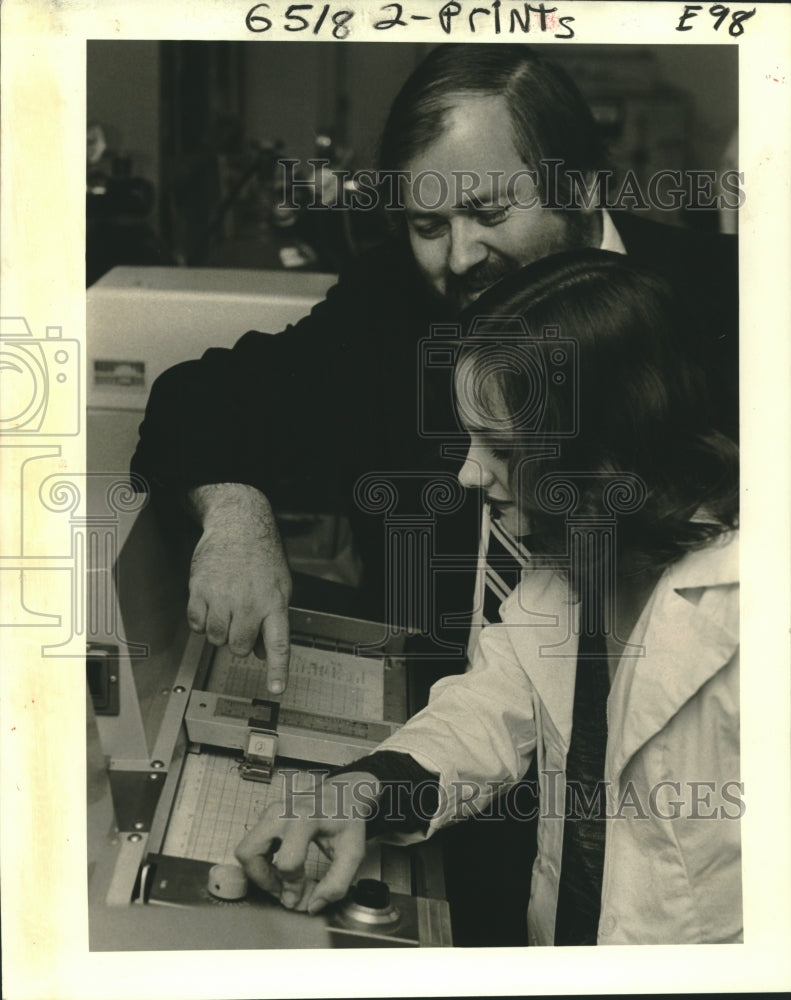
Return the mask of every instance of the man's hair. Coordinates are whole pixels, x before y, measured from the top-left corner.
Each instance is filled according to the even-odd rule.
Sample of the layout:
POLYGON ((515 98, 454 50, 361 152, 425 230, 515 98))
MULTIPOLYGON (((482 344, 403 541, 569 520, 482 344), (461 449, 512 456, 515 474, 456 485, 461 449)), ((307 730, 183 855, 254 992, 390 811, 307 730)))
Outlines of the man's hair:
POLYGON ((604 167, 605 156, 597 127, 589 107, 568 75, 532 48, 523 45, 449 44, 435 48, 408 79, 395 99, 385 125, 380 146, 380 170, 387 171, 402 169, 442 134, 447 113, 459 95, 500 95, 504 97, 511 119, 514 145, 526 168, 538 171, 540 194, 546 194, 539 162, 544 159, 561 160, 557 193, 562 204, 569 203, 565 170, 578 170, 585 176, 604 167))
POLYGON ((547 474, 576 482, 581 491, 575 515, 612 518, 602 495, 601 477, 622 475, 645 492, 640 508, 618 517, 618 546, 655 568, 665 566, 738 522, 738 451, 735 444, 712 428, 705 380, 685 351, 685 324, 669 287, 659 278, 617 254, 589 249, 557 254, 534 263, 498 283, 469 307, 465 319, 475 330, 460 353, 466 398, 473 398, 475 409, 502 425, 502 407, 515 440, 509 459, 515 496, 530 520, 533 551, 562 552, 565 548, 566 516, 550 512, 540 482, 547 474), (707 518, 690 520, 701 509, 707 518), (513 333, 515 316, 522 332, 513 333))

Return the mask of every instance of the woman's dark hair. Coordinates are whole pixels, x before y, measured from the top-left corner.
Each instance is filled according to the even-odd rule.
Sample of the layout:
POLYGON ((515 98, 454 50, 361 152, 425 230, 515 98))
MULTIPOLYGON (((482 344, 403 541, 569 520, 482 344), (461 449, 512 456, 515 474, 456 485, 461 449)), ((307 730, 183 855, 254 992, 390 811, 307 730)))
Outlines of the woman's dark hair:
POLYGON ((394 101, 384 128, 380 149, 380 169, 386 172, 401 169, 442 134, 446 114, 459 94, 503 95, 511 117, 515 147, 526 166, 538 171, 540 194, 545 195, 539 161, 543 159, 562 160, 558 178, 557 195, 561 204, 569 204, 566 171, 577 170, 586 175, 605 166, 601 140, 590 109, 572 81, 565 72, 544 58, 536 49, 521 44, 448 44, 435 48, 408 79, 394 101))
POLYGON ((660 278, 629 263, 624 256, 599 250, 580 250, 545 258, 506 278, 479 298, 464 317, 471 328, 456 365, 465 399, 474 401, 475 410, 496 423, 504 416, 513 442, 510 463, 514 493, 530 521, 533 552, 565 552, 568 512, 561 513, 569 488, 577 492, 573 518, 616 519, 619 551, 628 551, 644 566, 664 567, 738 523, 738 449, 732 441, 712 429, 704 379, 689 359, 684 343, 687 332, 671 291, 660 278))

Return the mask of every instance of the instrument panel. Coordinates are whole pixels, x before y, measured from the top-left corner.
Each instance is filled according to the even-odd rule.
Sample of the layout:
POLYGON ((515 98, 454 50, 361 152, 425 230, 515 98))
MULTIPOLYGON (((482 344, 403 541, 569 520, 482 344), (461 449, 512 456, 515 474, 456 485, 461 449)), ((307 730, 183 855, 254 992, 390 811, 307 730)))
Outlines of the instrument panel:
MULTIPOLYGON (((253 657, 234 657, 226 647, 216 650, 197 636, 188 635, 163 709, 150 761, 109 755, 107 774, 113 819, 91 866, 91 948, 119 950, 151 947, 162 918, 148 915, 163 908, 175 915, 174 941, 189 914, 200 913, 190 947, 262 947, 282 947, 281 921, 292 926, 288 946, 318 947, 450 945, 450 923, 439 853, 431 842, 406 848, 371 841, 348 898, 315 917, 289 912, 253 885, 227 892, 228 877, 235 886, 240 873, 233 850, 269 803, 280 800, 286 781, 294 788, 307 787, 315 771, 349 763, 368 752, 405 721, 407 709, 407 670, 401 654, 405 639, 374 623, 296 609, 291 611, 292 647, 289 684, 284 694, 274 699, 266 689, 266 664, 253 657), (230 911, 244 910, 254 930, 228 937, 230 911)), ((307 876, 319 881, 330 863, 317 846, 310 845, 307 876)), ((131 745, 126 735, 118 745, 131 745)))

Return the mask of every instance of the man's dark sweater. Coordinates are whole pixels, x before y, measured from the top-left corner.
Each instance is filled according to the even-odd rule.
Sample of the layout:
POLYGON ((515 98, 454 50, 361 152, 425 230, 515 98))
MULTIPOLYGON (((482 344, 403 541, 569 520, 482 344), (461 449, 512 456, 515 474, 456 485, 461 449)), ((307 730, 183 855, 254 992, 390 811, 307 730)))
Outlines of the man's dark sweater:
MULTIPOLYGON (((434 427, 455 426, 450 365, 443 370, 426 364, 422 344, 430 336, 432 324, 454 323, 459 317, 433 297, 416 268, 405 237, 401 235, 355 262, 307 317, 276 336, 250 331, 231 349, 209 349, 200 360, 184 362, 166 372, 154 383, 132 467, 160 497, 177 497, 198 484, 238 481, 261 489, 276 506, 318 511, 343 510, 349 514, 364 567, 370 615, 381 618, 395 611, 384 603, 387 516, 431 517, 434 554, 470 556, 476 552, 481 499, 473 493, 447 513, 425 508, 427 483, 455 475, 461 463, 460 449, 443 453, 441 438, 424 435, 426 414, 434 427), (384 512, 355 499, 354 485, 361 475, 380 471, 397 487, 396 505, 384 512)), ((735 438, 738 430, 738 278, 736 241, 660 225, 623 212, 613 218, 631 261, 655 270, 675 288, 688 319, 690 355, 708 374, 716 425, 735 438)), ((455 571, 435 573, 434 615, 460 614, 462 623, 444 631, 457 644, 465 641, 463 618, 472 600, 472 565, 469 559, 455 571)))

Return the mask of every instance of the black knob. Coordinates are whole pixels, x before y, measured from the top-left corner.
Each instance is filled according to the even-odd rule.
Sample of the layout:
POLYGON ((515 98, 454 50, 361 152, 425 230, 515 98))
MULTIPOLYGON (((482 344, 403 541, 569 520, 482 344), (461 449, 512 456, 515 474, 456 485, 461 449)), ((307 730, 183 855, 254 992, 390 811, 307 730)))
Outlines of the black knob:
POLYGON ((384 882, 373 879, 360 879, 352 891, 352 901, 356 904, 370 909, 385 910, 390 906, 390 893, 388 885, 384 882))

